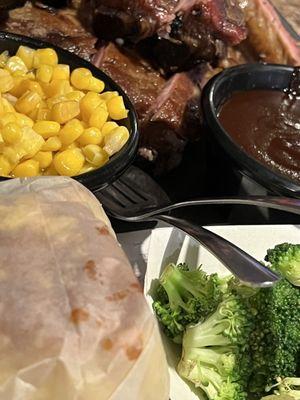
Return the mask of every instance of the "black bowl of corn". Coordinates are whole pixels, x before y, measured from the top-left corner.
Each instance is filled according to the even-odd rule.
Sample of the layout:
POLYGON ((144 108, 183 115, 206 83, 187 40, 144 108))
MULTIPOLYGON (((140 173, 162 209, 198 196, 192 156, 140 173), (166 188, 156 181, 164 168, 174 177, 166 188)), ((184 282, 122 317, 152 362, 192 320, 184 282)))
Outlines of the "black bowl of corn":
POLYGON ((103 72, 90 63, 67 51, 42 41, 0 31, 0 180, 18 177, 28 177, 42 175, 57 175, 70 176, 79 181, 93 191, 100 190, 119 177, 132 162, 135 156, 138 142, 137 119, 133 106, 121 88, 103 72))

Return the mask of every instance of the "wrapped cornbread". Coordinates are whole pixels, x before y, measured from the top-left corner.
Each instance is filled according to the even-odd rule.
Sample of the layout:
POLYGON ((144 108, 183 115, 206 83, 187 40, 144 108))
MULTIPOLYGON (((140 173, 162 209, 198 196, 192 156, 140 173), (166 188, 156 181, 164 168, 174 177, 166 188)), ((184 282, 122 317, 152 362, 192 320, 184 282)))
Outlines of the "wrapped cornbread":
POLYGON ((41 177, 22 180, 16 179, 1 183, 0 190, 0 400, 168 400, 169 384, 166 362, 157 327, 126 257, 116 240, 107 218, 98 201, 89 191, 71 178, 57 177, 41 177))

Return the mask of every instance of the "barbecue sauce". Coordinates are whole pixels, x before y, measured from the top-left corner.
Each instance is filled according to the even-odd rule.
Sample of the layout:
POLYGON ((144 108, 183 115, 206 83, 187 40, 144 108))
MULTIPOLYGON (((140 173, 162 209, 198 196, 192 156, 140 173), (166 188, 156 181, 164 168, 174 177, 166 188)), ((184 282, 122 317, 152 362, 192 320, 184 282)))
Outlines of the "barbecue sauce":
POLYGON ((265 90, 253 90, 234 93, 224 104, 221 108, 219 114, 219 120, 227 132, 244 151, 265 165, 295 181, 300 182, 300 68, 295 68, 289 87, 285 91, 265 90))

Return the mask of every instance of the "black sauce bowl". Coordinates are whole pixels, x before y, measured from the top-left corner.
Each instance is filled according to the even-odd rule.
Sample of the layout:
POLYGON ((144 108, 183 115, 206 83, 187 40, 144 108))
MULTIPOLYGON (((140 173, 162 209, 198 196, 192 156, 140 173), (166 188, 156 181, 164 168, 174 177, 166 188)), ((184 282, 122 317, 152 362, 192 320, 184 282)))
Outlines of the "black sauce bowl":
MULTIPOLYGON (((102 80, 105 84, 105 90, 114 91, 118 91, 124 100, 125 107, 129 110, 128 117, 118 123, 127 127, 130 133, 129 139, 122 149, 110 158, 109 162, 101 168, 73 177, 75 179, 93 191, 101 190, 118 178, 134 160, 136 154, 138 143, 138 131, 137 116, 134 107, 125 93, 110 77, 90 63, 74 54, 69 52, 49 43, 23 36, 4 32, 0 32, 0 53, 5 50, 9 51, 10 55, 14 55, 21 44, 35 49, 49 47, 53 48, 57 52, 60 63, 68 64, 71 70, 80 67, 89 69, 94 76, 102 80)), ((0 177, 0 180, 6 180, 11 178, 0 177)))
POLYGON ((229 158, 241 173, 249 177, 263 186, 270 191, 284 195, 300 198, 300 185, 281 174, 276 172, 264 165, 241 149, 241 148, 223 127, 218 118, 218 113, 223 103, 235 92, 255 89, 274 90, 282 90, 288 88, 293 68, 285 65, 261 64, 246 64, 239 66, 233 67, 223 71, 211 79, 204 88, 201 101, 206 127, 209 132, 212 132, 214 137, 220 146, 229 158))

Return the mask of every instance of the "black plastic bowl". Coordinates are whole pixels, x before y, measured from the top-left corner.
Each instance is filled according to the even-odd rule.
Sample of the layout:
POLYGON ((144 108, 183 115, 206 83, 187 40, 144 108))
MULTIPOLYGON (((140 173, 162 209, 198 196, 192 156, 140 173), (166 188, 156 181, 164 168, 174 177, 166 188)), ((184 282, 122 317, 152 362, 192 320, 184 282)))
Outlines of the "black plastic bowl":
MULTIPOLYGON (((293 68, 285 65, 261 64, 247 64, 230 68, 222 72, 211 79, 205 87, 202 96, 202 107, 207 128, 213 133, 218 142, 241 172, 265 187, 267 190, 281 194, 300 198, 300 185, 281 174, 269 168, 258 161, 245 152, 233 139, 230 135, 222 126, 217 116, 221 106, 234 92, 256 89, 282 90, 288 88, 293 68)), ((242 116, 237 116, 237 118, 242 118, 242 116)))
MULTIPOLYGON (((122 149, 110 158, 109 162, 101 168, 73 177, 91 190, 96 191, 102 189, 119 177, 133 161, 136 154, 138 142, 138 135, 137 116, 133 106, 129 99, 122 89, 109 77, 103 72, 90 63, 71 53, 49 43, 19 35, 4 32, 0 32, 0 52, 8 50, 11 55, 14 55, 21 44, 35 49, 39 48, 50 47, 56 50, 60 63, 68 64, 71 70, 80 67, 88 68, 94 76, 105 82, 105 90, 116 91, 123 97, 125 106, 129 111, 127 118, 119 122, 128 128, 130 133, 129 139, 122 149)), ((11 179, 9 178, 0 177, 0 180, 11 179)))

